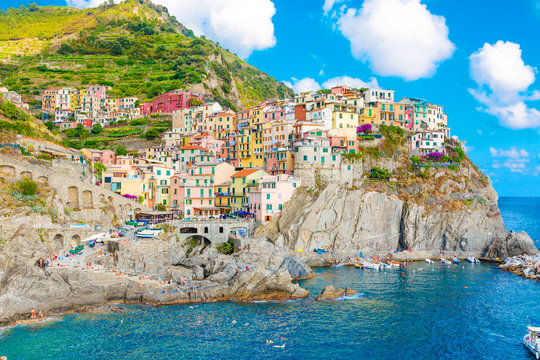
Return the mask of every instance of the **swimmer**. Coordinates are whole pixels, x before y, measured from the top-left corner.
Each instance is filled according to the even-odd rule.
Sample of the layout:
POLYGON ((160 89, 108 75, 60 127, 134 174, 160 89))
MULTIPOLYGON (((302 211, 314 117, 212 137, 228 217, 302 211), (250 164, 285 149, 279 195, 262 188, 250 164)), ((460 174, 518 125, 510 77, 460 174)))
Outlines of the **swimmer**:
POLYGON ((237 322, 238 321, 234 320, 233 319, 232 324, 236 324, 237 322))
POLYGON ((247 321, 244 325, 244 326, 248 326, 249 324, 247 321))
POLYGON ((276 345, 273 345, 274 348, 279 348, 284 349, 286 344, 284 344, 280 346, 276 345))

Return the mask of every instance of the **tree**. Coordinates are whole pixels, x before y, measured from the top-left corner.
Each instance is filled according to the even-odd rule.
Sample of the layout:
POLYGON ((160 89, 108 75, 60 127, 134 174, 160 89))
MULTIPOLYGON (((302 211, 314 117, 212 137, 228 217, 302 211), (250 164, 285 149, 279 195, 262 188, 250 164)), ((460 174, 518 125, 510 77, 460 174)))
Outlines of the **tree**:
POLYGON ((155 128, 149 128, 143 136, 144 138, 148 140, 152 140, 152 141, 160 137, 160 135, 159 131, 155 128))
POLYGON ((94 166, 94 169, 97 173, 98 176, 101 180, 102 174, 102 172, 107 170, 105 165, 99 162, 95 162, 93 168, 94 166))
POLYGON ((31 3, 29 4, 28 5, 28 9, 33 12, 39 10, 39 6, 35 3, 31 3))
POLYGON ((123 47, 117 42, 115 42, 112 47, 111 50, 111 55, 115 56, 119 56, 123 54, 123 47))
POLYGON ((123 156, 128 154, 128 153, 124 145, 118 145, 115 152, 116 154, 116 156, 123 156))
POLYGON ((103 131, 103 127, 98 123, 97 123, 92 126, 91 133, 93 135, 97 135, 102 133, 103 131))
POLYGON ((156 210, 159 211, 165 211, 167 210, 165 205, 160 203, 156 205, 156 210))
POLYGON ((49 120, 50 121, 45 122, 44 124, 48 129, 52 131, 53 129, 53 122, 49 120))

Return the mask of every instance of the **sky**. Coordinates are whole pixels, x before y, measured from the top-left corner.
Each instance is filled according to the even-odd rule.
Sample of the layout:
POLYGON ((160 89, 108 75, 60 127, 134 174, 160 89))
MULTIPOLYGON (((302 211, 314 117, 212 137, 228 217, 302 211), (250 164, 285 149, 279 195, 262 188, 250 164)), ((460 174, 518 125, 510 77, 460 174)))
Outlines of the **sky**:
MULTIPOLYGON (((153 0, 163 5, 185 25, 236 53, 248 62, 298 91, 343 84, 359 87, 379 87, 396 91, 396 99, 407 97, 419 98, 444 106, 453 135, 465 142, 468 155, 492 181, 500 196, 540 196, 540 84, 538 70, 540 55, 537 37, 540 32, 540 0, 294 0, 153 0)), ((65 5, 85 7, 98 5, 102 0, 36 0, 37 5, 65 5)), ((0 7, 20 6, 30 1, 1 0, 0 7)))

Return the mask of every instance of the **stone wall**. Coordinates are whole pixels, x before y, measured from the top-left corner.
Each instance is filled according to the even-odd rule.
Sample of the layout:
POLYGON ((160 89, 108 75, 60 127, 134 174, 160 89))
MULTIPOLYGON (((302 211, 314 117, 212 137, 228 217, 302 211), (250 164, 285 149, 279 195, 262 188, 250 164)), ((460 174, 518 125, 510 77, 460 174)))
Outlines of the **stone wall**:
POLYGON ((340 165, 295 165, 294 173, 296 177, 300 178, 303 186, 311 187, 326 183, 334 183, 346 187, 352 187, 355 181, 361 181, 363 173, 363 166, 361 161, 354 162, 346 160, 342 160, 340 165))
POLYGON ((70 215, 70 220, 75 221, 105 223, 108 216, 114 213, 119 221, 128 218, 128 212, 146 210, 151 210, 131 199, 126 198, 102 187, 93 185, 90 180, 91 176, 85 166, 64 160, 47 161, 18 155, 8 156, 0 153, 0 177, 8 181, 15 181, 26 177, 39 183, 47 185, 56 191, 56 207, 59 213, 68 211, 70 215))

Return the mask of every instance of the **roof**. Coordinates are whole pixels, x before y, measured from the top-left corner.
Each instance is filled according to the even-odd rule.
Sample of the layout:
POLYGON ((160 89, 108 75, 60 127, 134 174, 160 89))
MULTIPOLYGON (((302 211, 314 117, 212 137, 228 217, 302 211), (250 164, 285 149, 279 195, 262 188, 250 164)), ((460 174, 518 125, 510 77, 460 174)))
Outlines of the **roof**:
POLYGON ((201 150, 205 151, 207 150, 201 147, 195 146, 184 146, 178 149, 181 150, 201 150))
POLYGON ((251 169, 244 169, 235 173, 231 177, 235 178, 239 178, 246 177, 258 171, 261 171, 261 169, 253 169, 249 168, 251 169))

